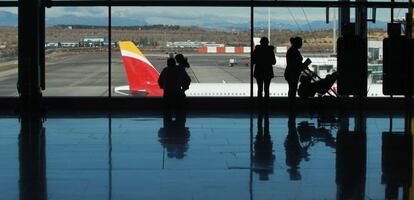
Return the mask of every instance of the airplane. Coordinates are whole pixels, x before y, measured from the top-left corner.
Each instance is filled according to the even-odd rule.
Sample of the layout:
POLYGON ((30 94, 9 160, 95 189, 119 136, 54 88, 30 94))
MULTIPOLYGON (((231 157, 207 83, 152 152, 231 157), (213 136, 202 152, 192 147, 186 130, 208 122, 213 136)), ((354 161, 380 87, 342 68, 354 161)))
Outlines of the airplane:
MULTIPOLYGON (((119 45, 129 85, 119 86, 114 88, 114 93, 127 96, 138 96, 159 97, 163 96, 163 91, 158 84, 159 73, 151 63, 132 41, 120 41, 119 45)), ((186 96, 191 97, 250 97, 250 91, 251 87, 250 83, 225 83, 223 80, 223 83, 191 83, 189 89, 185 91, 186 96)), ((288 94, 288 83, 272 83, 270 85, 270 97, 286 97, 288 94)), ((370 84, 369 89, 368 96, 384 96, 382 93, 382 84, 370 84)), ((257 96, 257 84, 253 83, 253 96, 257 96)))
MULTIPOLYGON (((309 57, 309 58, 312 62, 310 66, 325 66, 327 65, 332 66, 333 70, 337 68, 337 58, 335 57, 309 57)), ((273 66, 277 67, 285 69, 287 64, 286 57, 284 56, 276 56, 276 64, 273 66)))

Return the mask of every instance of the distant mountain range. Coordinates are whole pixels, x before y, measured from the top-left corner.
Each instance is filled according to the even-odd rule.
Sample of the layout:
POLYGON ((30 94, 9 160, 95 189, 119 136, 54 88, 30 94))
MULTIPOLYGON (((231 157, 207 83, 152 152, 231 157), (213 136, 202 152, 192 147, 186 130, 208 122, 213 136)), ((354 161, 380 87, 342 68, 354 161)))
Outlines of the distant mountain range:
MULTIPOLYGON (((66 16, 46 18, 46 26, 63 25, 67 24, 68 25, 86 25, 103 26, 107 26, 108 24, 108 18, 96 17, 85 17, 70 15, 64 15, 66 16)), ((127 18, 112 17, 112 25, 117 26, 138 26, 149 25, 143 20, 134 20, 127 18)))
MULTIPOLYGON (((66 16, 55 17, 51 17, 46 19, 46 26, 65 25, 86 25, 103 26, 107 26, 108 22, 108 18, 96 17, 86 17, 70 15, 64 15, 66 16)), ((304 31, 324 29, 331 29, 333 25, 332 26, 332 22, 326 25, 325 21, 312 21, 308 24, 303 22, 297 25, 287 21, 280 21, 276 22, 272 22, 270 25, 272 29, 282 29, 294 31, 304 31)), ((203 28, 214 29, 233 30, 246 30, 250 29, 250 23, 230 23, 226 22, 207 19, 199 25, 197 25, 203 28)), ((151 25, 143 19, 136 20, 125 17, 112 17, 112 26, 138 26, 151 25)), ((10 12, 4 11, 0 11, 0 26, 17 26, 18 18, 16 14, 10 12)), ((378 21, 374 24, 370 24, 370 28, 381 28, 385 29, 387 23, 382 21, 378 21)), ((259 21, 254 24, 255 29, 260 28, 267 29, 267 21, 259 21)))
POLYGON ((4 11, 0 11, 0 26, 17 26, 18 18, 16 14, 10 12, 4 11))

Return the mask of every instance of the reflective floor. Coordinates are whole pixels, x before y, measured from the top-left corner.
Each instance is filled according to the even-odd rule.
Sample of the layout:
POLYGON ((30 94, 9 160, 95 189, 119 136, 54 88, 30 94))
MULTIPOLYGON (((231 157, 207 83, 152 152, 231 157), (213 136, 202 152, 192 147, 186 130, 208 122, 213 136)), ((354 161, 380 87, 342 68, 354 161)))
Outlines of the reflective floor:
POLYGON ((0 121, 0 199, 47 199, 51 200, 72 199, 92 200, 97 199, 173 199, 181 200, 194 199, 334 199, 414 199, 412 164, 412 135, 408 132, 410 120, 401 115, 359 115, 341 116, 333 114, 301 114, 291 116, 273 113, 253 113, 215 114, 183 113, 171 118, 160 113, 131 114, 71 115, 50 115, 43 119, 21 119, 11 116, 1 116, 0 121))

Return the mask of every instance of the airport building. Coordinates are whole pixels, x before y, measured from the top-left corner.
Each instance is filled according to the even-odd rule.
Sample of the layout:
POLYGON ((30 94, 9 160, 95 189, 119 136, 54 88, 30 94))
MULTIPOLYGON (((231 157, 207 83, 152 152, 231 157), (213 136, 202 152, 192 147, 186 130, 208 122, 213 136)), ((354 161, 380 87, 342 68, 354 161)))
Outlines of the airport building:
POLYGON ((413 118, 414 61, 413 2, 409 0, 310 0, 306 1, 228 0, 75 0, 0 0, 0 183, 1 199, 9 200, 98 199, 161 199, 200 200, 215 199, 414 199, 413 118))

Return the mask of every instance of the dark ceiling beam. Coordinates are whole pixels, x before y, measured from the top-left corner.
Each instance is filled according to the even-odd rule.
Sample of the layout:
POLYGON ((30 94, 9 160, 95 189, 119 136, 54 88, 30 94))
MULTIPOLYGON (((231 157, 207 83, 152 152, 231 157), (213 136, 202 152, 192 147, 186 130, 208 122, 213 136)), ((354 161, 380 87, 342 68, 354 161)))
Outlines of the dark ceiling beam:
POLYGON ((0 1, 0 7, 17 7, 18 5, 18 1, 0 1))

